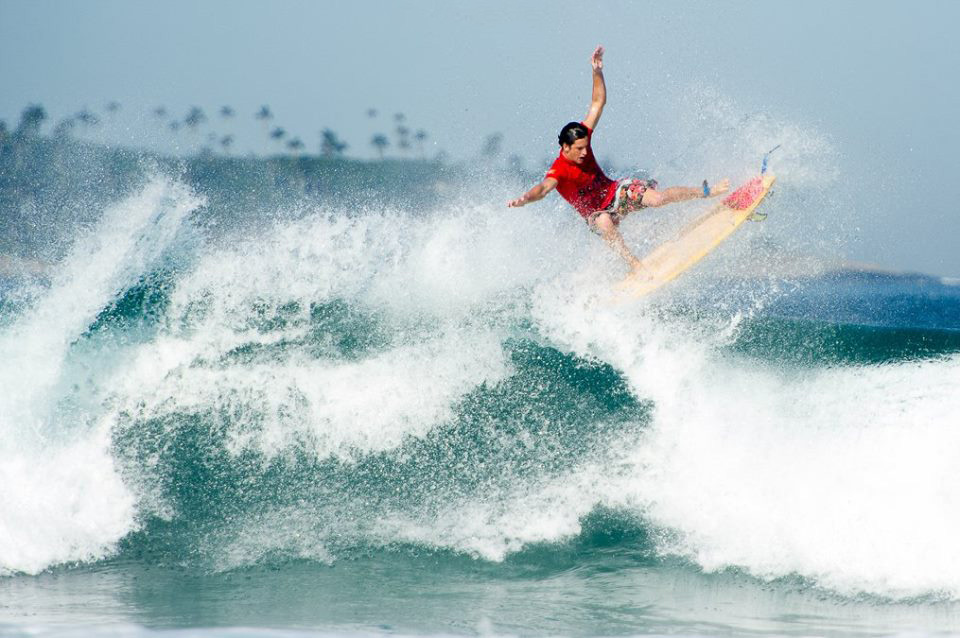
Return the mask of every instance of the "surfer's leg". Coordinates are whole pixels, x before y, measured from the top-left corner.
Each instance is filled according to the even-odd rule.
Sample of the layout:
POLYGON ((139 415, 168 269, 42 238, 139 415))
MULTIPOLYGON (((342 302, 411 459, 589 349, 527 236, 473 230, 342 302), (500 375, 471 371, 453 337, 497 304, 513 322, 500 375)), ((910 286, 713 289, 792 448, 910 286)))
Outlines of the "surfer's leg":
POLYGON ((635 257, 627 247, 623 238, 617 227, 611 214, 607 212, 602 212, 593 217, 590 223, 593 227, 615 251, 620 256, 629 264, 632 270, 641 270, 642 266, 640 260, 635 257))
MULTIPOLYGON (((671 187, 660 191, 649 189, 643 194, 642 203, 643 207, 657 207, 682 201, 704 197, 704 189, 701 187, 681 187, 671 187)), ((710 196, 713 197, 724 193, 729 190, 729 179, 724 179, 710 189, 710 196)))

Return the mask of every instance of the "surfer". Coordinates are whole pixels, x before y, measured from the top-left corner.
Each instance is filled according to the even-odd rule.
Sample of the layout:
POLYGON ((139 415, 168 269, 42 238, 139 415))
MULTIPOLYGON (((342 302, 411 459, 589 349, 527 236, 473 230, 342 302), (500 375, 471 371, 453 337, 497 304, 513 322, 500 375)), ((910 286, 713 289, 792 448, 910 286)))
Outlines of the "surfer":
POLYGON ((632 270, 641 270, 641 262, 628 249, 618 229, 619 222, 632 211, 698 198, 717 196, 729 190, 729 180, 724 179, 711 188, 705 180, 702 187, 672 187, 659 191, 655 179, 624 179, 616 182, 607 177, 596 161, 591 146, 591 138, 606 103, 606 91, 603 73, 603 46, 598 46, 592 55, 593 83, 591 106, 583 122, 570 122, 562 128, 558 137, 560 152, 542 181, 521 196, 508 202, 508 207, 519 207, 539 200, 555 189, 572 205, 594 231, 600 234, 630 266, 632 270))

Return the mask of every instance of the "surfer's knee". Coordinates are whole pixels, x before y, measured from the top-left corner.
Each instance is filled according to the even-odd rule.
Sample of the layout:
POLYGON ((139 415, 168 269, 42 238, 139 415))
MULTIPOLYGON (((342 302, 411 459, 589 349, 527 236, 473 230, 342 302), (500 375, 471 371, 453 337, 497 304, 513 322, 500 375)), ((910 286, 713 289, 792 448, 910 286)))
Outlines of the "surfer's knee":
POLYGON ((611 215, 606 211, 595 216, 591 222, 594 229, 600 233, 605 237, 616 230, 616 225, 611 215))
POLYGON ((651 189, 647 189, 643 194, 641 202, 644 207, 658 207, 667 203, 663 194, 658 191, 651 189))

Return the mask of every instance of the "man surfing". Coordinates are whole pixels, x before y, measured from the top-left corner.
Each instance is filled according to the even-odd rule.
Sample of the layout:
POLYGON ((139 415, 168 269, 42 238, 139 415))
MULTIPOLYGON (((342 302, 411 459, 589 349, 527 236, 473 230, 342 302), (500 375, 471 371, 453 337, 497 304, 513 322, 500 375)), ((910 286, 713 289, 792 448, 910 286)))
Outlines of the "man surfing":
POLYGON ((592 55, 593 85, 591 105, 587 115, 581 123, 571 122, 562 128, 558 137, 560 152, 542 181, 521 196, 507 203, 508 207, 519 207, 541 199, 554 189, 575 208, 593 230, 599 233, 630 266, 632 271, 642 270, 642 263, 628 249, 618 229, 618 224, 627 214, 643 208, 656 207, 691 199, 717 196, 729 190, 729 179, 724 179, 711 188, 705 180, 702 187, 671 187, 659 192, 656 180, 624 179, 616 182, 607 177, 597 163, 591 148, 591 139, 606 102, 606 91, 603 73, 603 46, 598 46, 592 55))

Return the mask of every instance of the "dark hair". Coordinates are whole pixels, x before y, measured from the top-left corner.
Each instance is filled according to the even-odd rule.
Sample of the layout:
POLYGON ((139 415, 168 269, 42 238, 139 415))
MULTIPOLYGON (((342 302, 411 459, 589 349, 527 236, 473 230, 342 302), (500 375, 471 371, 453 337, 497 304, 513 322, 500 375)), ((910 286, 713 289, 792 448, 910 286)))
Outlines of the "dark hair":
POLYGON ((584 124, 577 122, 570 122, 561 129, 558 139, 560 145, 572 145, 576 140, 586 138, 589 136, 589 132, 584 124))

